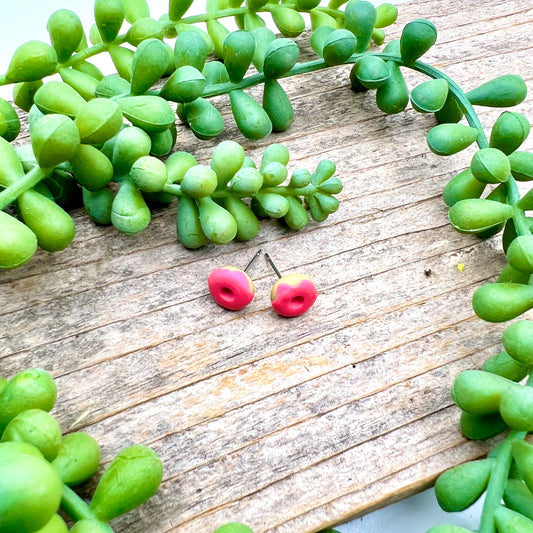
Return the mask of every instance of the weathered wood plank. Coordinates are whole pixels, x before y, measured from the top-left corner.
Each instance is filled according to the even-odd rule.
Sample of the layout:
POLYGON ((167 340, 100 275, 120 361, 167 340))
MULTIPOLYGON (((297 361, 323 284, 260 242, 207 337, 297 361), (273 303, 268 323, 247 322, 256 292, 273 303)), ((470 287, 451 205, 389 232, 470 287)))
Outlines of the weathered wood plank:
MULTIPOLYGON (((410 109, 396 116, 382 116, 371 93, 355 94, 349 87, 347 66, 281 81, 295 105, 296 119, 291 130, 258 142, 242 142, 255 161, 270 142, 284 142, 292 152, 292 168, 313 168, 322 158, 332 158, 345 185, 339 210, 323 224, 311 224, 298 234, 264 221, 260 235, 249 243, 187 251, 175 240, 175 206, 157 211, 147 231, 129 239, 110 228, 95 228, 81 212, 74 212, 78 233, 73 246, 57 254, 40 253, 37 260, 18 270, 0 273, 0 373, 10 375, 29 366, 45 367, 58 379, 59 402, 54 411, 65 431, 82 428, 102 443, 104 464, 125 445, 144 441, 160 453, 166 469, 162 490, 143 508, 114 522, 116 532, 207 532, 229 519, 246 521, 258 532, 311 532, 374 509, 426 487, 447 467, 484 454, 491 444, 467 442, 460 436, 449 390, 454 376, 462 369, 475 367, 500 348, 501 325, 488 325, 474 317, 469 300, 476 287, 497 275, 504 262, 496 240, 485 242, 451 231, 440 195, 449 178, 469 164, 474 148, 451 158, 440 158, 429 152, 424 135, 435 121, 410 109), (282 272, 301 270, 313 277, 321 293, 311 312, 295 320, 282 319, 271 310, 268 294, 275 277, 265 262, 259 260, 250 271, 258 290, 254 302, 240 313, 229 313, 210 301, 205 282, 211 269, 226 264, 244 265, 260 246, 271 253, 282 272)), ((400 6, 400 20, 389 36, 398 38, 402 24, 416 17, 431 18, 439 29, 439 41, 424 59, 440 67, 467 90, 504 72, 522 73, 531 87, 533 58, 529 36, 533 21, 533 10, 526 0, 487 0, 481 13, 477 2, 423 0, 400 6)), ((216 141, 200 143, 182 126, 177 148, 192 151, 200 162, 207 162, 216 141)), ((216 99, 229 129, 220 137, 242 139, 232 122, 226 96, 216 99)), ((502 110, 480 109, 480 116, 487 129, 502 110)), ((515 109, 533 117, 533 96, 515 109)), ((410 86, 423 79, 418 73, 406 73, 410 86)), ((260 88, 250 92, 260 98, 260 88)), ((532 138, 523 146, 533 148, 532 138)))

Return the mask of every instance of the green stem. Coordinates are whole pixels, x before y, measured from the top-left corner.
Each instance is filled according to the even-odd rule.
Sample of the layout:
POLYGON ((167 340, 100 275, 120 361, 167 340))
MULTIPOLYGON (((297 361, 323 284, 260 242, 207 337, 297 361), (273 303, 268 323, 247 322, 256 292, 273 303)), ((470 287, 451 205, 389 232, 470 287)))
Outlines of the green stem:
MULTIPOLYGON (((60 66, 64 68, 72 67, 76 66, 82 63, 89 58, 108 50, 109 44, 101 42, 93 46, 80 51, 71 57, 68 61, 60 66)), ((125 35, 124 35, 117 38, 112 44, 122 44, 125 40, 125 35)))
POLYGON ((344 12, 325 6, 318 6, 315 10, 320 11, 337 19, 344 20, 345 16, 344 12))
MULTIPOLYGON (((210 20, 233 17, 245 14, 251 11, 245 6, 241 7, 210 11, 203 14, 193 15, 185 17, 177 21, 168 20, 160 23, 165 31, 174 27, 179 23, 192 24, 206 22, 210 20)), ((66 68, 76 66, 86 60, 107 50, 110 44, 118 45, 123 44, 126 39, 126 34, 118 36, 112 43, 99 43, 78 52, 63 64, 59 65, 53 74, 57 73, 60 68, 66 68)), ((323 6, 315 8, 333 17, 343 19, 344 12, 323 6)), ((270 12, 278 6, 267 4, 256 12, 270 12)), ((6 80, 6 74, 0 75, 0 86, 12 83, 6 80)), ((300 12, 307 12, 310 10, 303 10, 300 12)))
POLYGON ((259 192, 264 193, 269 193, 278 194, 284 196, 306 196, 311 195, 317 192, 317 187, 311 184, 310 184, 305 187, 295 188, 284 186, 268 187, 260 190, 259 192))
MULTIPOLYGON (((501 504, 510 469, 512 463, 511 450, 512 442, 526 439, 527 432, 513 430, 499 446, 498 452, 494 458, 494 463, 490 478, 482 511, 479 533, 496 533, 496 528, 494 520, 495 513, 501 504)), ((533 387, 533 374, 531 374, 528 379, 526 386, 533 387)))
MULTIPOLYGON (((228 82, 210 86, 208 86, 201 97, 208 98, 225 94, 226 94, 235 89, 246 89, 262 83, 265 81, 265 77, 261 72, 247 77, 238 83, 234 83, 228 82)), ((282 77, 288 77, 318 70, 329 67, 324 61, 325 60, 320 59, 318 60, 314 60, 304 63, 298 63, 288 72, 282 77)), ((347 62, 351 62, 351 59, 347 62)))
POLYGON ((489 142, 486 136, 482 125, 476 112, 463 91, 455 81, 441 71, 428 64, 416 60, 413 64, 406 65, 402 62, 401 58, 395 55, 380 53, 374 54, 384 60, 397 62, 399 66, 403 66, 425 74, 434 79, 442 79, 447 81, 450 90, 455 97, 465 113, 465 117, 470 126, 478 130, 479 134, 477 141, 479 148, 484 148, 489 147, 489 142))
MULTIPOLYGON (((269 193, 278 194, 284 196, 305 196, 314 194, 318 189, 313 185, 311 184, 305 187, 297 188, 293 188, 286 186, 267 187, 258 191, 260 193, 269 193)), ((178 197, 184 194, 181 188, 178 184, 166 184, 162 192, 166 192, 178 197)), ((209 195, 213 198, 224 198, 231 194, 241 198, 249 197, 249 195, 241 196, 237 195, 232 191, 228 189, 223 190, 218 190, 209 195)))
MULTIPOLYGON (((417 61, 412 68, 435 79, 439 78, 446 80, 451 91, 464 111, 466 119, 470 126, 478 130, 479 134, 476 142, 480 149, 489 147, 489 142, 486 136, 482 125, 476 112, 463 91, 453 80, 437 69, 427 64, 417 61)), ((531 235, 527 220, 523 211, 515 206, 513 217, 515 228, 518 235, 531 235)), ((514 206, 520 199, 520 193, 515 179, 511 176, 507 182, 507 203, 514 206)))
POLYGON ((527 220, 525 215, 523 211, 516 207, 515 206, 514 211, 513 216, 512 216, 516 232, 518 236, 527 236, 531 235, 531 231, 527 220))
POLYGON ((14 201, 24 192, 32 188, 52 173, 54 169, 52 168, 45 168, 35 167, 24 176, 0 192, 0 210, 2 210, 14 201))
MULTIPOLYGON (((61 68, 73 67, 82 63, 89 58, 99 54, 107 50, 110 44, 114 44, 119 45, 125 42, 126 36, 124 33, 124 35, 117 37, 113 43, 100 43, 85 49, 77 53, 64 63, 58 64, 56 70, 50 74, 50 76, 58 73, 61 68)), ((0 86, 11 84, 12 82, 6 80, 6 74, 0 76, 0 86)))
MULTIPOLYGON (((470 126, 478 130, 479 134, 477 141, 479 148, 485 148, 489 146, 489 142, 486 136, 482 125, 473 107, 462 90, 457 83, 441 71, 428 64, 418 61, 414 62, 413 64, 405 65, 399 56, 381 52, 353 54, 346 62, 346 64, 354 63, 360 57, 366 54, 374 55, 386 61, 395 61, 400 66, 406 67, 422 73, 434 79, 445 79, 449 85, 449 89, 456 98, 459 104, 465 112, 466 119, 470 126)), ((206 98, 225 94, 234 89, 246 89, 264 82, 265 78, 262 73, 258 73, 245 78, 240 82, 236 84, 230 82, 207 87, 202 96, 206 98)), ((289 77, 303 74, 331 67, 322 59, 318 59, 303 63, 298 63, 282 77, 289 77)))
MULTIPOLYGON (((212 11, 204 14, 194 15, 183 18, 178 22, 182 23, 191 24, 198 23, 221 18, 226 18, 239 15, 248 13, 249 12, 248 8, 244 7, 237 8, 231 8, 220 10, 212 11)), ((170 21, 165 23, 163 26, 167 28, 175 26, 177 22, 170 21)), ((260 11, 264 11, 262 8, 260 11)))
POLYGON ((507 202, 511 205, 515 205, 520 199, 520 193, 515 179, 511 177, 507 182, 507 202))
POLYGON ((167 183, 164 187, 162 192, 170 193, 171 194, 178 197, 182 195, 183 193, 180 186, 177 184, 171 183, 167 183))
POLYGON ((502 499, 512 461, 511 452, 512 442, 526 438, 527 432, 511 431, 505 440, 500 446, 497 454, 495 458, 487 491, 482 511, 479 533, 496 533, 494 519, 494 515, 496 511, 501 504, 502 499))
POLYGON ((514 206, 514 212, 512 217, 517 235, 522 236, 529 236, 531 233, 528 222, 523 210, 516 206, 517 203, 520 199, 520 192, 516 180, 511 176, 506 183, 507 185, 507 204, 514 206))
POLYGON ((63 491, 61 503, 61 508, 72 518, 77 521, 84 519, 98 520, 85 501, 75 492, 71 488, 64 484, 63 487, 63 491))
MULTIPOLYGON (((178 21, 168 21, 163 24, 164 29, 168 29, 176 25, 178 22, 190 24, 205 22, 209 20, 225 18, 241 15, 250 12, 247 7, 241 7, 237 8, 229 8, 221 10, 208 11, 207 13, 185 17, 178 21)), ((327 7, 321 6, 315 9, 317 9, 335 18, 343 18, 345 13, 327 7)), ((267 4, 259 9, 257 13, 271 12, 280 6, 271 4, 267 4)), ((283 4, 282 7, 290 7, 295 8, 295 5, 283 4)), ((300 12, 307 12, 310 10, 300 10, 300 12)))

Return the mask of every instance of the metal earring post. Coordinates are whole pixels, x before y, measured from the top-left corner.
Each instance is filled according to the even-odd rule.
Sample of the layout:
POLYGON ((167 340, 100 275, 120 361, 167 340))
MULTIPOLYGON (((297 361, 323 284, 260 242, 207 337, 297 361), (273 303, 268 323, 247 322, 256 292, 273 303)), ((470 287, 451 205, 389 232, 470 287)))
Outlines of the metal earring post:
POLYGON ((251 259, 243 270, 244 272, 248 272, 247 271, 259 255, 261 254, 262 250, 263 249, 259 249, 256 253, 251 259))
POLYGON ((281 279, 282 277, 281 273, 273 262, 271 258, 268 253, 265 253, 265 257, 271 266, 278 277, 279 278, 281 279))

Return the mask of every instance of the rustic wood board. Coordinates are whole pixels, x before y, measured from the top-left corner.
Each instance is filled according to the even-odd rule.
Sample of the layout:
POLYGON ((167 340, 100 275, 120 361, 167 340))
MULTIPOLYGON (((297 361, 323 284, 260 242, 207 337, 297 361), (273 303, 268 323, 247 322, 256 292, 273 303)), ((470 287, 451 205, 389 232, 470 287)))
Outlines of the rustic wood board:
MULTIPOLYGON (((257 532, 312 532, 362 514, 427 487, 448 467, 484 454, 490 444, 466 442, 457 429, 458 414, 449 393, 454 376, 463 369, 475 367, 499 349, 502 326, 487 325, 472 315, 471 296, 476 287, 494 277, 504 264, 497 240, 483 242, 451 230, 440 194, 446 182, 469 163, 474 148, 452 158, 439 158, 428 151, 424 135, 435 121, 410 109, 389 118, 378 111, 372 93, 354 94, 349 87, 347 66, 282 81, 295 106, 296 119, 290 131, 259 142, 243 141, 232 124, 226 97, 217 100, 229 126, 220 139, 238 138, 255 160, 269 142, 285 142, 292 154, 292 168, 314 168, 320 159, 332 158, 345 185, 339 211, 322 224, 311 224, 302 232, 289 232, 273 222, 264 222, 259 236, 254 241, 187 251, 175 239, 175 206, 155 213, 151 226, 139 236, 126 237, 109 228, 94 227, 83 213, 74 213, 78 230, 74 244, 60 254, 41 253, 24 268, 0 273, 0 373, 9 376, 32 365, 45 368, 57 378, 60 399, 54 411, 65 431, 85 430, 102 443, 104 464, 123 447, 139 441, 152 446, 164 460, 165 476, 160 492, 142 508, 113 522, 116 532, 209 532, 226 521, 244 521, 257 532), (298 319, 281 319, 270 308, 269 291, 275 277, 265 261, 257 261, 251 271, 257 290, 255 301, 241 312, 229 312, 217 306, 208 295, 206 279, 211 269, 228 264, 243 266, 259 247, 269 252, 282 272, 301 271, 314 278, 321 294, 311 311, 298 319)), ((533 25, 533 10, 528 0, 487 0, 481 9, 475 0, 424 1, 400 5, 399 23, 388 34, 397 38, 404 23, 417 17, 431 18, 440 30, 437 45, 424 57, 468 89, 503 73, 521 73, 532 88, 533 52, 530 36, 533 25)), ((180 126, 178 146, 207 161, 215 142, 201 143, 180 126)), ((501 111, 481 109, 480 117, 489 126, 501 111)), ((533 118, 532 95, 516 109, 533 118)), ((410 87, 423 78, 409 73, 410 87)))

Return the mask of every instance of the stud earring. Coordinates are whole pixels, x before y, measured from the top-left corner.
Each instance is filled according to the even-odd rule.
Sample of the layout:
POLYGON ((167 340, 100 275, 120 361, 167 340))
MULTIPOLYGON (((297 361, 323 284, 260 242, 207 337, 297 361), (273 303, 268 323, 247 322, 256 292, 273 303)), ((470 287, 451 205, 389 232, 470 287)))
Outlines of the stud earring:
POLYGON ((252 258, 243 270, 237 268, 232 266, 227 266, 215 269, 210 274, 208 278, 208 284, 209 290, 215 302, 226 309, 235 310, 239 310, 243 308, 253 300, 255 292, 254 284, 250 277, 246 272, 255 260, 261 253, 261 248, 252 258))
POLYGON ((304 314, 314 303, 318 295, 318 291, 310 278, 302 274, 294 273, 282 276, 267 252, 265 256, 279 279, 272 288, 271 293, 271 298, 272 306, 279 315, 287 317, 292 317, 304 314))

